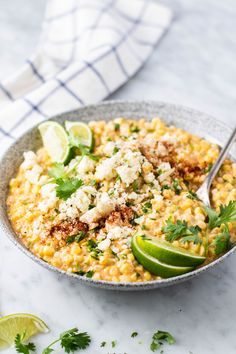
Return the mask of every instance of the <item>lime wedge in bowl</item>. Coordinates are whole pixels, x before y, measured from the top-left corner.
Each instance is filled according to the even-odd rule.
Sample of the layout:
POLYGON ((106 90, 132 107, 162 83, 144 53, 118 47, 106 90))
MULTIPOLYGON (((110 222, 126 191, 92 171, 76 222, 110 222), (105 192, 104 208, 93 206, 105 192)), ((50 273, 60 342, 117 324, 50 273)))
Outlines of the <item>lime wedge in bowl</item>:
POLYGON ((175 266, 161 262, 157 259, 146 253, 139 245, 137 241, 138 236, 134 235, 132 238, 131 245, 133 253, 139 263, 143 265, 143 267, 149 271, 151 273, 162 277, 163 278, 167 278, 177 276, 188 272, 194 269, 194 267, 185 267, 175 266))
POLYGON ((66 163, 70 160, 71 155, 71 151, 68 136, 66 132, 62 126, 56 122, 52 121, 48 121, 39 125, 38 129, 39 129, 43 142, 43 144, 51 158, 53 162, 57 162, 66 163))
POLYGON ((78 122, 66 121, 65 124, 66 131, 74 138, 75 138, 78 143, 82 145, 87 146, 90 150, 90 152, 93 148, 94 142, 92 130, 90 129, 88 125, 82 122, 78 122))
POLYGON ((145 237, 139 235, 137 238, 137 243, 142 250, 151 256, 157 259, 162 262, 172 265, 177 266, 198 266, 204 262, 206 258, 203 256, 197 255, 182 248, 175 246, 168 242, 154 237, 149 236, 145 237))
POLYGON ((48 333, 49 329, 45 322, 38 317, 30 314, 20 313, 16 313, 0 318, 0 349, 9 346, 13 345, 16 335, 25 333, 24 340, 28 340, 32 336, 39 333, 48 333))

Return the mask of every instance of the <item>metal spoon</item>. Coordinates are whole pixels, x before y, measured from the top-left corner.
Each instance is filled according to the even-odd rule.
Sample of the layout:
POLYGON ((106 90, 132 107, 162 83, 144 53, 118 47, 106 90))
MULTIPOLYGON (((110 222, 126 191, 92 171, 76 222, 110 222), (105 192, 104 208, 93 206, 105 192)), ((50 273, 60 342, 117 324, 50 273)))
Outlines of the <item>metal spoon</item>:
POLYGON ((225 159, 236 137, 236 127, 235 127, 232 134, 231 135, 224 148, 222 148, 220 154, 203 183, 196 193, 198 197, 206 206, 210 207, 209 193, 211 184, 216 175, 225 159))

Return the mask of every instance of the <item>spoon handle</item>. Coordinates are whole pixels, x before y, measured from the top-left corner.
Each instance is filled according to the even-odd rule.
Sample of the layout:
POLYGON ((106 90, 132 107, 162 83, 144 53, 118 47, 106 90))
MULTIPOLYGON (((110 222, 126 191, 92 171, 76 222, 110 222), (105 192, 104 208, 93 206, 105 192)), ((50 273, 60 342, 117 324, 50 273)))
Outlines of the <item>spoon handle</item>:
POLYGON ((225 148, 222 148, 220 153, 216 161, 208 175, 205 180, 204 183, 207 185, 208 189, 210 188, 212 181, 215 177, 225 159, 232 145, 235 140, 236 136, 236 127, 235 127, 229 139, 224 147, 225 148))

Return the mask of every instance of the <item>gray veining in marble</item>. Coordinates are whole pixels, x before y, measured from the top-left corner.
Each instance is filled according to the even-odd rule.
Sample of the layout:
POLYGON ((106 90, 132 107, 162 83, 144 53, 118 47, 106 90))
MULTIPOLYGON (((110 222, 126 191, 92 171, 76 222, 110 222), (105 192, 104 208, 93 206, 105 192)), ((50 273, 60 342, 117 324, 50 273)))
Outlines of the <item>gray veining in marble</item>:
MULTIPOLYGON (((236 354, 236 307, 235 303, 236 281, 236 255, 232 256, 216 268, 191 281, 174 287, 143 293, 118 293, 80 286, 68 280, 62 279, 35 264, 11 244, 2 234, 0 240, 0 309, 1 315, 16 312, 31 312, 43 317, 52 329, 50 334, 38 337, 36 341, 41 348, 63 330, 78 325, 81 330, 87 330, 93 335, 93 343, 89 350, 84 352, 89 354, 115 352, 109 346, 106 350, 98 348, 98 343, 103 340, 118 340, 116 354, 143 354, 150 353, 148 346, 152 332, 157 329, 168 330, 177 337, 176 345, 164 349, 164 353, 181 354, 211 354, 236 354), (139 338, 130 340, 130 333, 134 330, 138 331, 143 344, 138 344, 139 338)), ((175 11, 175 19, 171 28, 141 71, 126 85, 113 95, 112 99, 154 99, 183 104, 211 114, 226 123, 233 125, 236 121, 235 117, 236 105, 236 66, 235 62, 236 46, 236 5, 235 0, 200 0, 196 1, 182 0, 162 0, 175 11)), ((0 68, 0 78, 10 73, 19 67, 26 57, 30 55, 37 41, 46 0, 24 0, 24 7, 19 0, 0 0, 0 41, 1 45, 0 68)), ((15 353, 11 349, 5 353, 15 353)))

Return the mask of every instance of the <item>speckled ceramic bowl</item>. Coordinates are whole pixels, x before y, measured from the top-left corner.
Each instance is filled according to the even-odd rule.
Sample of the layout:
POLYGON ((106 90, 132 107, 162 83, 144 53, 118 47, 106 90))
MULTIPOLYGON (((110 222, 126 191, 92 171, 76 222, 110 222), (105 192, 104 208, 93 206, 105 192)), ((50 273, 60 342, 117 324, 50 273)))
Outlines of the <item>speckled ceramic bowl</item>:
MULTIPOLYGON (((113 101, 84 107, 72 112, 62 114, 52 118, 52 119, 61 123, 65 120, 82 120, 86 122, 93 120, 109 120, 113 118, 121 116, 129 118, 151 118, 158 116, 164 120, 167 124, 171 124, 184 129, 221 145, 225 143, 232 130, 208 115, 191 109, 176 105, 159 102, 149 102, 145 101, 139 102, 113 101)), ((158 288, 176 284, 192 278, 213 267, 233 253, 236 248, 235 246, 225 254, 213 262, 208 265, 188 273, 168 279, 138 283, 118 283, 93 280, 77 275, 65 272, 48 264, 31 253, 19 240, 16 236, 7 216, 6 205, 6 199, 8 192, 8 185, 10 180, 15 174, 22 160, 23 152, 29 150, 36 150, 42 143, 36 126, 21 136, 8 150, 3 157, 0 163, 0 190, 1 194, 0 209, 0 216, 1 220, 0 225, 2 230, 18 248, 33 260, 48 269, 70 278, 73 278, 81 283, 107 289, 120 290, 144 290, 158 288)), ((236 159, 236 146, 234 146, 231 153, 232 157, 236 159)))

